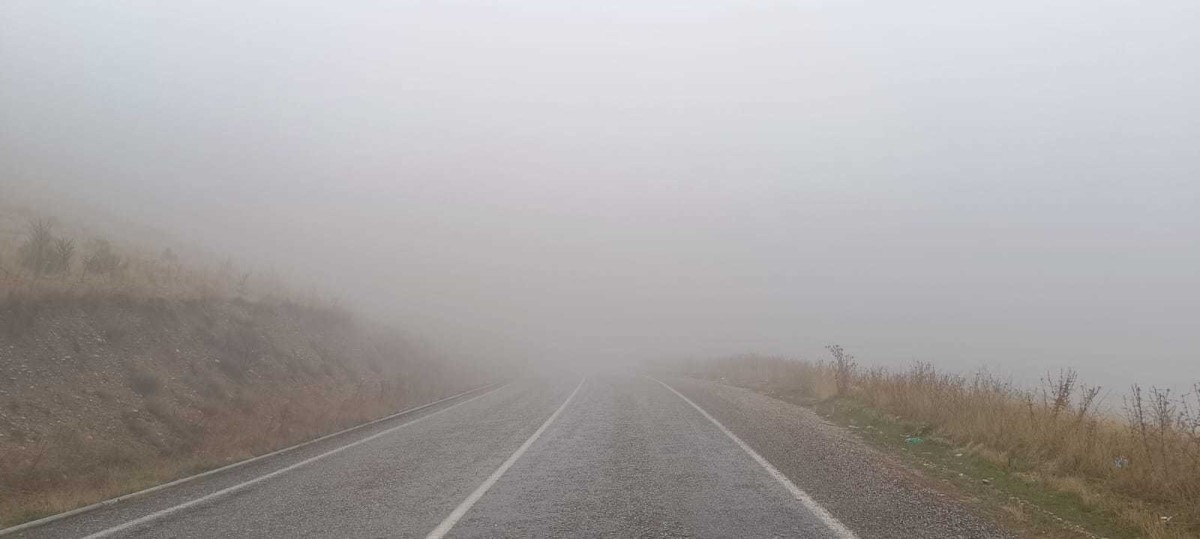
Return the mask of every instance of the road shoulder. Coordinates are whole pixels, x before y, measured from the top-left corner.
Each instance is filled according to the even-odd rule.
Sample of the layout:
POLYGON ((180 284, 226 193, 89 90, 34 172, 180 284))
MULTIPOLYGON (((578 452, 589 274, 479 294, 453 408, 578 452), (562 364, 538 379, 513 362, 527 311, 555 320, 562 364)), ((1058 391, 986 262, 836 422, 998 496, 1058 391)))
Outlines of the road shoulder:
POLYGON ((896 457, 874 447, 850 430, 831 423, 810 409, 749 390, 696 379, 672 377, 663 379, 719 420, 861 537, 1016 537, 980 506, 978 498, 940 488, 937 482, 896 457))

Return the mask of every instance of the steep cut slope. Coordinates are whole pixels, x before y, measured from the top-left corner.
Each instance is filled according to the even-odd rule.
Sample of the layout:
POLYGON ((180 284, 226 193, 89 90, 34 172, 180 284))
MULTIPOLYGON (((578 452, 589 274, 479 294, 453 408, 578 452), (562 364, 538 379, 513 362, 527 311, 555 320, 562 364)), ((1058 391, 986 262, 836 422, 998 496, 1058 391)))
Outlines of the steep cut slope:
POLYGON ((10 525, 280 447, 481 384, 488 376, 476 368, 435 357, 382 331, 369 329, 344 312, 283 302, 212 299, 171 300, 93 293, 85 295, 11 295, 0 301, 0 525, 10 525))

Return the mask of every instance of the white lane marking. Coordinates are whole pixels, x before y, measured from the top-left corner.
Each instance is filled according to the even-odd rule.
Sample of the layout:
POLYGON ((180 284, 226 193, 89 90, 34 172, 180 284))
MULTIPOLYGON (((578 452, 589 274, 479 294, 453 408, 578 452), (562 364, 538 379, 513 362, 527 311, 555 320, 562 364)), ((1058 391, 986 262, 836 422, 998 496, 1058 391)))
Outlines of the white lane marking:
POLYGON ((528 449, 563 411, 573 399, 586 382, 586 376, 561 406, 496 470, 450 514, 443 522, 427 535, 426 539, 442 539, 466 513, 499 479, 528 449))
POLYGON ((275 471, 192 500, 92 534, 82 539, 96 539, 109 536, 195 506, 291 471, 316 461, 373 440, 400 429, 420 422, 433 417, 490 394, 493 392, 489 391, 419 418, 385 430, 343 446, 328 451, 275 471))
POLYGON ((663 386, 689 404, 715 425, 788 490, 803 506, 820 519, 836 536, 842 539, 857 539, 857 536, 835 517, 820 505, 805 492, 792 483, 787 477, 717 420, 688 398, 667 384, 653 377, 648 377, 663 386))
POLYGON ((221 467, 127 494, 19 525, 0 529, 0 537, 5 536, 36 527, 40 527, 59 520, 144 496, 151 493, 196 480, 292 451, 347 433, 359 430, 375 424, 413 413, 468 394, 497 386, 496 382, 392 414, 310 440, 254 457, 232 463, 221 467))

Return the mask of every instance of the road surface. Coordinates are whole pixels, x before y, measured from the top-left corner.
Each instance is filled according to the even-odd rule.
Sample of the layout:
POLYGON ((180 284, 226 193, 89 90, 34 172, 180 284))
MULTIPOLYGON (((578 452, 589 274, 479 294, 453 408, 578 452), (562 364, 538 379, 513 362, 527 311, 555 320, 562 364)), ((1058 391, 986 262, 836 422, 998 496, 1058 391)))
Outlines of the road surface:
POLYGON ((609 374, 529 378, 464 396, 270 458, 20 532, 13 537, 198 537, 802 537, 806 538, 901 537, 1009 537, 963 505, 924 487, 912 474, 806 410, 749 391, 696 380, 609 374))

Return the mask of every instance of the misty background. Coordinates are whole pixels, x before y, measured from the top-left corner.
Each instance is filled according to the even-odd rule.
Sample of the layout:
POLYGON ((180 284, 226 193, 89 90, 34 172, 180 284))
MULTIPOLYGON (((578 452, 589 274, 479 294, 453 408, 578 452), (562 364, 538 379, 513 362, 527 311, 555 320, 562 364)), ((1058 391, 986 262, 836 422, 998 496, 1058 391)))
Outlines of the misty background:
POLYGON ((840 343, 867 365, 902 366, 919 359, 968 373, 983 366, 1027 384, 1060 367, 1076 367, 1085 381, 1123 389, 1130 381, 1177 388, 1200 377, 1200 4, 1191 1, 963 2, 312 2, 9 2, 0 3, 0 186, 49 192, 164 231, 175 239, 328 290, 364 313, 398 324, 458 354, 596 364, 753 352, 821 358, 824 344, 840 343))

